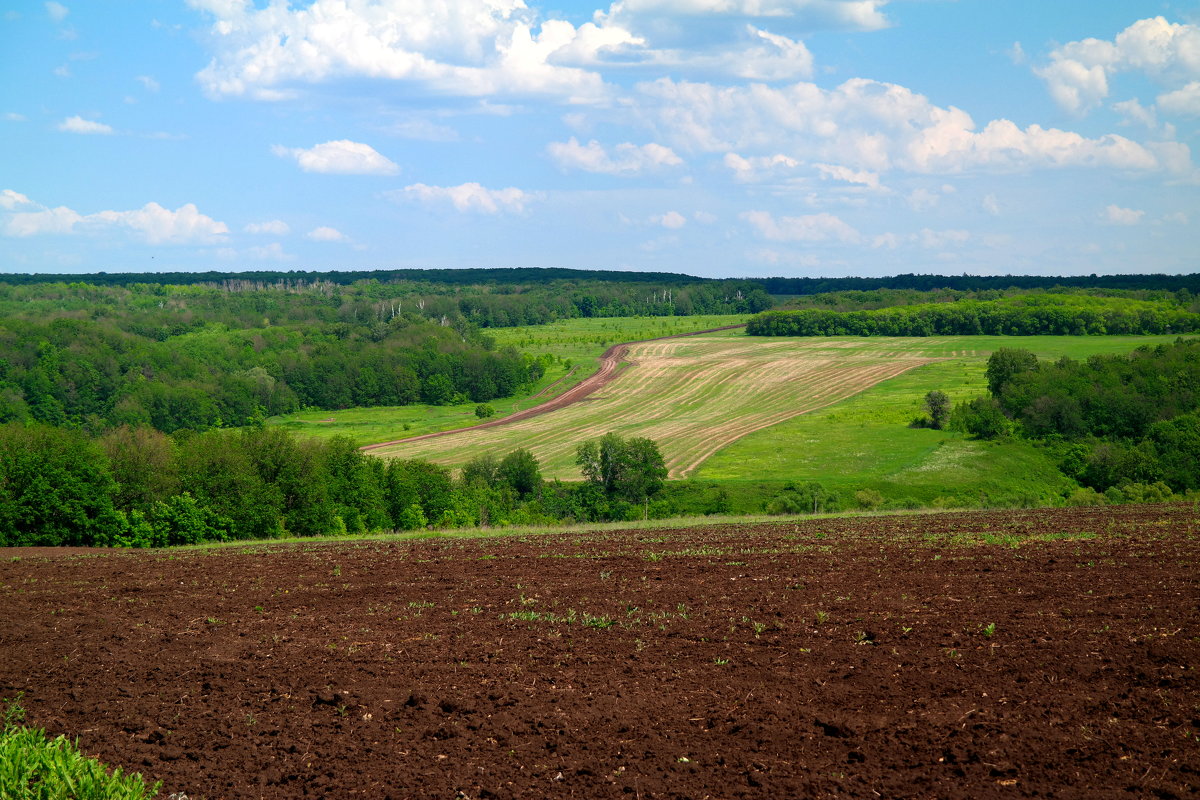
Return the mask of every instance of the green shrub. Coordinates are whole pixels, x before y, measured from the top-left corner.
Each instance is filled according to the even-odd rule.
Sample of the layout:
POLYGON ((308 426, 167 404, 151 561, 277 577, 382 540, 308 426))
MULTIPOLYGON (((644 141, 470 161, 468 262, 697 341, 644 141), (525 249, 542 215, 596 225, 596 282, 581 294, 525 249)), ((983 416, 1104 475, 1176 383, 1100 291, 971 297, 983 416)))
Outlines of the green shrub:
POLYGON ((120 768, 114 768, 110 773, 103 764, 82 754, 76 745, 63 736, 48 740, 43 730, 24 727, 21 722, 25 713, 15 701, 9 703, 5 710, 5 724, 0 736, 0 796, 7 800, 141 800, 158 794, 161 782, 148 789, 140 773, 124 775, 120 768))

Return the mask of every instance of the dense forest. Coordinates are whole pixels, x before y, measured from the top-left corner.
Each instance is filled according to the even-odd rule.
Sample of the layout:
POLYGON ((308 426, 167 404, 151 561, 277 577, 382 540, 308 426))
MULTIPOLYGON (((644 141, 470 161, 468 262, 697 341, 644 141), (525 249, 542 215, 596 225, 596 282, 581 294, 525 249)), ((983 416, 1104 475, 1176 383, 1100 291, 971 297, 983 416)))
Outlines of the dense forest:
MULTIPOLYGON (((192 273, 168 272, 161 273, 9 274, 3 280, 12 285, 84 282, 105 287, 135 284, 217 284, 228 281, 268 284, 326 283, 348 285, 366 281, 385 283, 417 283, 469 287, 529 286, 554 283, 580 283, 655 284, 662 288, 675 288, 691 284, 719 284, 731 282, 726 279, 707 279, 681 273, 533 268, 424 269, 314 271, 279 271, 265 270, 230 273, 215 272, 192 273)), ((743 279, 747 283, 774 296, 806 295, 887 289, 923 292, 946 289, 961 292, 1006 290, 1097 289, 1177 291, 1183 289, 1200 295, 1200 273, 1179 275, 1141 274, 1058 276, 1003 275, 999 276, 912 274, 878 277, 775 277, 743 279)))
POLYGON ((677 288, 601 281, 482 287, 405 282, 386 284, 368 280, 347 286, 323 281, 265 284, 227 278, 220 283, 191 285, 62 283, 0 284, 0 422, 28 420, 100 430, 123 424, 148 424, 163 431, 245 425, 263 417, 313 407, 329 409, 380 405, 481 403, 518 393, 543 375, 546 363, 496 348, 483 329, 575 317, 750 312, 771 306, 766 294, 737 282, 715 282, 677 288))
POLYGON ((1142 487, 1162 484, 1158 494, 1200 490, 1200 339, 1177 340, 1175 344, 1139 348, 1128 355, 1094 356, 1082 362, 1064 358, 1052 363, 1039 362, 1031 353, 1018 349, 1000 349, 989 358, 987 373, 990 395, 960 405, 953 411, 951 424, 977 436, 991 438, 1012 433, 1040 441, 1059 450, 1062 470, 1085 486, 1118 499, 1132 491, 1144 494, 1142 487))
POLYGON ((1196 298, 1188 291, 1157 300, 1061 293, 1020 293, 994 299, 969 299, 848 311, 819 308, 771 311, 754 316, 747 326, 747 334, 763 336, 833 336, 1046 335, 1167 334, 1200 331, 1200 314, 1193 310, 1196 298))
MULTIPOLYGON (((364 455, 346 436, 323 441, 299 438, 282 429, 253 426, 237 430, 181 431, 171 437, 148 427, 121 426, 95 438, 77 430, 46 425, 9 423, 0 427, 0 546, 119 546, 158 547, 208 542, 304 536, 333 536, 393 530, 520 524, 548 524, 589 520, 630 520, 650 513, 649 499, 661 489, 666 471, 655 443, 642 439, 623 440, 612 435, 580 446, 580 463, 586 479, 580 484, 543 483, 536 458, 521 448, 499 458, 485 453, 467 464, 457 478, 448 469, 419 460, 381 460, 364 455)), ((654 514, 665 517, 670 509, 655 507, 654 514)))

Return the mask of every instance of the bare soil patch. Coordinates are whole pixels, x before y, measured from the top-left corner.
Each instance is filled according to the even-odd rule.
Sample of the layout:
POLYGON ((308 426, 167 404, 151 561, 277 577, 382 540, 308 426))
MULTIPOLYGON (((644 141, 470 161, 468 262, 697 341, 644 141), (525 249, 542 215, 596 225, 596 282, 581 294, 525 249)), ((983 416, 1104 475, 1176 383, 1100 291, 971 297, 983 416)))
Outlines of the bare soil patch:
POLYGON ((975 512, 493 539, 329 543, 197 551, 4 550, 0 573, 0 697, 23 692, 30 723, 79 738, 84 750, 196 798, 454 798, 1195 797, 1200 790, 1200 570, 1200 518, 1190 505, 1105 509, 975 512))

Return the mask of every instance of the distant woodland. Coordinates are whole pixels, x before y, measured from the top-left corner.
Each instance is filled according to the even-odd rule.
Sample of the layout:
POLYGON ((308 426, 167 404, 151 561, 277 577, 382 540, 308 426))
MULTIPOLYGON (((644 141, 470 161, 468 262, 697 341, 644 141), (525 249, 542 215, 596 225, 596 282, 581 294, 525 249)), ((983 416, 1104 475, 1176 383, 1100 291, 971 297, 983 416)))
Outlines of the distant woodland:
POLYGON ((754 317, 747 326, 747 334, 763 336, 921 336, 958 335, 1099 335, 1188 333, 1200 331, 1200 314, 1197 310, 1197 298, 1186 289, 1151 300, 1131 296, 1139 293, 1125 293, 1121 296, 1041 292, 1021 293, 990 299, 965 298, 907 304, 908 295, 901 292, 892 305, 877 306, 862 297, 871 293, 814 296, 813 303, 825 298, 851 308, 857 299, 864 310, 838 310, 818 307, 764 312, 754 317))

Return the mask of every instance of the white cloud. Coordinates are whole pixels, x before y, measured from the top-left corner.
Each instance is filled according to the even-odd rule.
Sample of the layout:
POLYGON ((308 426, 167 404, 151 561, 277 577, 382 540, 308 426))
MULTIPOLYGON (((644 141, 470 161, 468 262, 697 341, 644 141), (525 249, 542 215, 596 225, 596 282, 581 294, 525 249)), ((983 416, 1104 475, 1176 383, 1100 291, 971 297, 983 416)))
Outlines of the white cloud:
POLYGON ((320 226, 308 232, 305 236, 310 240, 320 242, 340 242, 347 241, 348 237, 336 229, 328 226, 320 226))
POLYGON ((114 132, 112 127, 106 124, 90 120, 85 119, 79 116, 73 116, 63 120, 57 127, 59 131, 82 134, 102 134, 106 135, 114 132))
POLYGON ((1192 81, 1180 89, 1159 95, 1157 99, 1158 105, 1164 112, 1191 115, 1200 115, 1200 81, 1192 81))
POLYGON ((817 163, 813 165, 820 173, 822 177, 854 184, 859 184, 874 189, 880 189, 879 174, 868 171, 856 171, 844 166, 817 163))
POLYGON ((693 214, 693 218, 699 223, 708 225, 717 222, 718 216, 710 212, 702 211, 698 211, 693 214))
POLYGON ((1015 41, 1008 51, 1009 59, 1016 65, 1021 65, 1027 62, 1027 55, 1020 41, 1015 41))
POLYGON ((1135 97, 1134 99, 1114 103, 1112 108, 1123 117, 1122 124, 1126 125, 1139 124, 1152 129, 1156 128, 1158 124, 1156 115, 1153 107, 1149 108, 1143 106, 1135 97))
POLYGON ((0 209, 11 210, 19 206, 32 204, 28 197, 22 194, 9 189, 4 189, 0 194, 0 209))
POLYGON ((964 230, 949 230, 935 231, 924 227, 915 237, 920 246, 926 249, 944 249, 953 245, 963 244, 970 239, 970 234, 964 230))
POLYGON ((611 153, 595 139, 583 145, 573 136, 566 142, 552 142, 547 147, 547 152, 559 167, 579 169, 590 172, 617 175, 632 175, 647 171, 680 165, 684 161, 670 148, 654 143, 639 146, 628 142, 616 145, 611 153))
POLYGON ((856 242, 861 238, 860 234, 852 227, 836 216, 823 212, 818 214, 792 217, 775 217, 767 211, 754 210, 739 214, 740 218, 751 224, 765 238, 775 241, 803 241, 816 242, 834 239, 844 242, 856 242))
POLYGON ((664 19, 686 24, 680 17, 729 17, 747 19, 788 19, 790 25, 813 29, 832 28, 871 31, 888 27, 890 23, 881 11, 890 0, 621 0, 612 6, 608 15, 618 19, 664 19))
POLYGON ((286 253, 283 249, 281 244, 277 242, 273 242, 266 245, 250 247, 246 252, 247 256, 252 259, 268 261, 286 261, 294 259, 293 255, 286 253))
POLYGON ((67 207, 48 208, 41 206, 14 192, 9 195, 6 191, 5 198, 19 199, 21 205, 35 205, 39 210, 13 213, 4 224, 4 231, 8 236, 24 237, 49 234, 95 233, 116 228, 128 229, 143 241, 152 244, 176 244, 209 243, 222 241, 229 232, 225 224, 200 213, 194 204, 185 204, 173 212, 152 201, 139 209, 124 211, 107 210, 88 215, 83 215, 67 207))
POLYGON ((277 219, 262 222, 248 223, 243 229, 245 233, 256 234, 286 235, 290 232, 290 228, 286 222, 277 219))
POLYGON ((69 65, 63 64, 51 70, 55 76, 63 79, 70 78, 72 75, 69 65))
POLYGON ((1107 206, 1102 214, 1103 219, 1110 224, 1117 225, 1135 225, 1139 223, 1144 215, 1145 211, 1120 207, 1114 204, 1107 206))
MULTIPOLYGON (((730 87, 664 78, 637 86, 641 120, 680 150, 716 152, 745 151, 774 153, 796 161, 813 160, 876 173, 892 169, 931 174, 951 174, 967 170, 1022 171, 1036 168, 1101 167, 1129 170, 1190 172, 1190 152, 1185 144, 1170 142, 1143 145, 1114 133, 1090 139, 1073 132, 1032 125, 1023 129, 1007 119, 992 120, 980 131, 967 113, 957 108, 941 108, 903 86, 854 78, 829 91, 806 81, 776 88, 758 84, 730 87)), ((737 172, 746 174, 756 162, 734 152, 724 162, 737 172)))
POLYGON ((922 212, 930 210, 938 205, 941 195, 924 188, 917 188, 907 196, 907 201, 910 207, 917 212, 922 212))
POLYGON ((1100 104, 1110 91, 1109 79, 1116 73, 1134 71, 1168 82, 1200 79, 1200 25, 1170 23, 1160 16, 1136 21, 1110 41, 1092 38, 1071 42, 1051 52, 1049 64, 1033 71, 1046 82, 1050 94, 1061 107, 1074 113, 1085 113, 1100 104))
POLYGON ((151 76, 143 75, 139 75, 136 79, 148 92, 158 92, 160 89, 160 83, 151 76))
POLYGON ((603 52, 641 44, 634 35, 614 24, 588 22, 577 28, 562 19, 538 22, 536 13, 519 0, 410 0, 406 2, 381 2, 369 0, 316 0, 304 8, 275 2, 263 8, 234 0, 187 0, 192 7, 208 12, 215 18, 209 39, 215 56, 196 77, 210 96, 249 96, 269 100, 287 97, 292 86, 352 77, 406 81, 421 85, 431 91, 464 96, 482 96, 500 93, 556 95, 571 101, 591 101, 603 97, 607 90, 597 73, 559 63, 593 61, 603 52))
POLYGON ((793 158, 782 154, 776 154, 768 156, 756 156, 747 158, 733 152, 728 152, 723 158, 723 164, 734 172, 734 179, 739 182, 754 182, 767 179, 778 172, 792 170, 800 166, 800 162, 793 158))
POLYGON ((407 186, 401 192, 388 192, 388 196, 393 198, 408 197, 427 204, 435 204, 448 201, 459 211, 477 211, 489 214, 496 214, 501 212, 520 213, 524 212, 528 204, 535 199, 534 195, 513 187, 493 190, 474 182, 449 187, 431 186, 420 183, 407 186))
POLYGON ((688 220, 680 213, 672 210, 664 214, 651 217, 651 222, 668 229, 677 230, 685 226, 688 220))
POLYGON ((981 204, 984 211, 994 216, 1000 215, 1001 211, 998 200, 995 194, 988 194, 983 199, 981 204))
POLYGON ((12 215, 5 224, 5 235, 17 237, 26 237, 45 234, 69 234, 75 232, 75 226, 84 219, 80 214, 66 207, 59 207, 30 212, 23 212, 12 215))
POLYGON ((16 112, 6 112, 3 116, 4 121, 17 122, 24 122, 28 119, 23 115, 16 112))
POLYGON ((277 145, 272 147, 272 152, 277 156, 295 159, 303 171, 309 172, 333 174, 360 174, 393 175, 400 171, 400 167, 366 144, 345 140, 336 140, 316 145, 310 149, 296 148, 289 148, 277 145))
POLYGON ((51 19, 56 22, 60 22, 64 20, 69 13, 69 9, 65 6, 52 0, 44 4, 46 10, 51 19))

